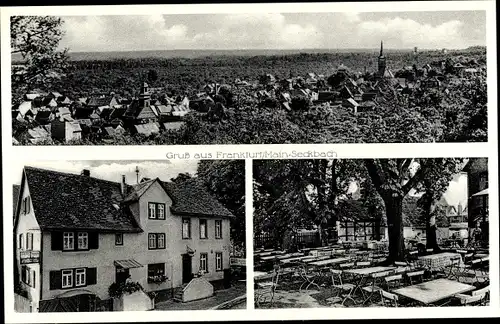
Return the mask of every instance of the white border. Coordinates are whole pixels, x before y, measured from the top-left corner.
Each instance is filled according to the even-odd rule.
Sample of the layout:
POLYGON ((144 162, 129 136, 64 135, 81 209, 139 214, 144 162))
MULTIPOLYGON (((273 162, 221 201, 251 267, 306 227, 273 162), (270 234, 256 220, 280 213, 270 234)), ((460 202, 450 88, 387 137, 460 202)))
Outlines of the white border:
MULTIPOLYGON (((12 179, 19 176, 7 173, 18 158, 24 161, 28 158, 56 160, 102 159, 110 160, 117 159, 167 159, 167 152, 180 154, 190 152, 194 158, 194 153, 212 153, 216 159, 217 152, 287 152, 298 151, 303 152, 314 151, 321 152, 334 151, 339 158, 388 158, 413 156, 418 157, 488 157, 490 182, 490 215, 499 215, 498 204, 497 100, 496 49, 496 3, 492 1, 434 1, 430 2, 410 2, 368 3, 323 3, 241 4, 231 4, 120 6, 24 7, 1 8, 1 31, 2 53, 1 58, 2 98, 3 162, 3 189, 4 215, 10 215, 12 206, 12 179), (487 10, 487 44, 489 143, 451 144, 360 144, 270 145, 178 146, 115 146, 71 147, 67 146, 33 147, 13 147, 11 143, 10 84, 9 16, 21 14, 30 15, 100 15, 104 13, 112 15, 166 13, 170 14, 284 12, 332 12, 448 11, 487 10)), ((152 312, 68 313, 62 314, 54 313, 22 314, 13 312, 12 283, 12 226, 11 217, 4 217, 4 245, 5 289, 4 294, 6 322, 19 323, 71 322, 174 321, 238 320, 339 319, 410 318, 492 317, 500 315, 499 272, 499 217, 490 217, 491 293, 491 303, 490 307, 438 308, 413 309, 403 308, 398 309, 354 308, 291 309, 253 310, 253 286, 251 280, 247 280, 248 293, 247 310, 219 310, 152 312)), ((247 240, 248 251, 247 272, 248 279, 253 277, 252 242, 252 216, 251 177, 246 182, 247 240)), ((246 175, 251 176, 251 161, 246 159, 246 175)))

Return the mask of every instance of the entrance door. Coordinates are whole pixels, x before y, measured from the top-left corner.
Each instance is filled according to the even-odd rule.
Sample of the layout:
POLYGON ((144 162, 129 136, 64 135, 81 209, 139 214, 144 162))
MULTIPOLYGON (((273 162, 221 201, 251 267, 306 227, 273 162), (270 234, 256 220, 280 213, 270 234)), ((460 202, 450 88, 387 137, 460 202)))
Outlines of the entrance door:
POLYGON ((127 279, 129 276, 129 269, 125 269, 119 266, 116 266, 116 275, 115 280, 117 284, 125 283, 127 279))
POLYGON ((192 257, 188 254, 182 254, 182 282, 184 283, 188 283, 191 281, 192 277, 192 257))

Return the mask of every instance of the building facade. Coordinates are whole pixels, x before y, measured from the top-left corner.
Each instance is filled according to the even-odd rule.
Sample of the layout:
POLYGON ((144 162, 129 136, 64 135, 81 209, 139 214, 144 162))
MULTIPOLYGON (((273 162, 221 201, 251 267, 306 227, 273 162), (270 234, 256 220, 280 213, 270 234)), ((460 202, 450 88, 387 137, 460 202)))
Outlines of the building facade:
MULTIPOLYGON (((153 179, 129 186, 123 178, 121 182, 112 182, 90 177, 88 170, 77 175, 26 167, 24 170, 15 222, 16 256, 21 285, 26 289, 34 311, 45 311, 54 307, 47 306, 66 298, 89 295, 104 301, 110 297, 108 290, 113 283, 121 284, 129 280, 139 283, 146 292, 168 291, 182 286, 198 275, 211 282, 223 280, 229 268, 230 234, 230 219, 233 215, 216 200, 194 179, 174 183, 153 179)), ((79 310, 89 310, 83 304, 79 310)))

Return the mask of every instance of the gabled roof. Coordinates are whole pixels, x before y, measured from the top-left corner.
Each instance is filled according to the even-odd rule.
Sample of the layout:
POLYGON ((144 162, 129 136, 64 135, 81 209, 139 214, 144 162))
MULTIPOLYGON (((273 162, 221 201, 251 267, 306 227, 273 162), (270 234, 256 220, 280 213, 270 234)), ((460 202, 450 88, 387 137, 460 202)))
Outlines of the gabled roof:
POLYGON ((103 97, 92 97, 86 100, 88 101, 85 103, 89 106, 98 106, 96 107, 103 106, 109 106, 111 103, 113 99, 113 97, 111 96, 107 96, 103 97))
POLYGON ((120 185, 118 183, 81 175, 71 174, 29 167, 25 167, 23 177, 27 181, 36 219, 42 230, 81 229, 89 229, 105 231, 113 231, 136 232, 141 230, 126 209, 117 208, 122 199, 120 185))
POLYGON ((212 196, 199 180, 194 178, 179 182, 161 182, 171 200, 172 198, 173 204, 170 209, 174 214, 185 215, 214 216, 212 217, 235 217, 232 213, 219 202, 216 198, 212 196))
POLYGON ((158 123, 145 123, 147 124, 142 124, 134 125, 134 127, 137 133, 139 133, 149 136, 153 134, 156 134, 160 132, 160 128, 158 123))

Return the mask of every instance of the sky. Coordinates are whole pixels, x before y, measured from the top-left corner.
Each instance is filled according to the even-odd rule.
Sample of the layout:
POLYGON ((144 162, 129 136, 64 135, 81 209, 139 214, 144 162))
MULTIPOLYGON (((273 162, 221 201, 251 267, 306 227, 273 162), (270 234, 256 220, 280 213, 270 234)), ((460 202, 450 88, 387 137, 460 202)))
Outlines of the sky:
POLYGON ((383 39, 385 48, 402 49, 413 49, 415 46, 422 49, 463 48, 486 44, 486 16, 484 11, 430 11, 425 12, 317 13, 262 13, 240 14, 196 14, 135 16, 130 15, 86 16, 63 16, 65 35, 60 45, 74 52, 200 49, 338 49, 377 48, 383 39))
POLYGON ((71 173, 80 174, 83 169, 90 169, 90 176, 111 181, 120 182, 122 175, 125 175, 127 184, 137 184, 137 179, 135 171, 137 165, 139 168, 139 180, 144 177, 151 178, 159 178, 164 181, 168 181, 179 174, 187 172, 193 175, 196 173, 198 160, 185 160, 139 161, 106 161, 103 160, 99 161, 31 161, 24 164, 16 165, 13 171, 20 176, 15 177, 15 184, 20 184, 24 165, 57 171, 71 173))

